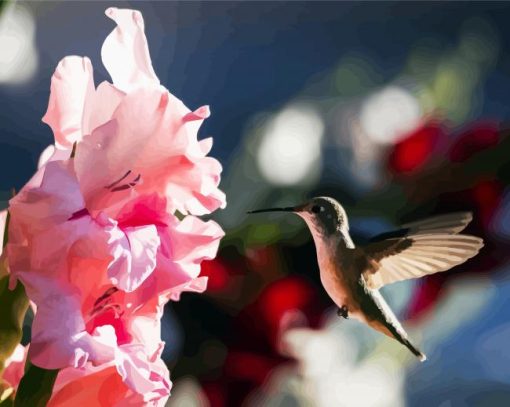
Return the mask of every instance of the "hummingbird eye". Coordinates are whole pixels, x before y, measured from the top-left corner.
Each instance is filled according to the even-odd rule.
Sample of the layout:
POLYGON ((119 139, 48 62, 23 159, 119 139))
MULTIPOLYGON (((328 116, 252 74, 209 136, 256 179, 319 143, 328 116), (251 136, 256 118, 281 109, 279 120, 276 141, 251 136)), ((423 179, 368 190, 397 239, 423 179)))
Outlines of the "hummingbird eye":
POLYGON ((323 207, 322 207, 318 205, 313 205, 315 206, 312 206, 311 210, 312 212, 317 214, 318 213, 323 211, 324 210, 323 207))

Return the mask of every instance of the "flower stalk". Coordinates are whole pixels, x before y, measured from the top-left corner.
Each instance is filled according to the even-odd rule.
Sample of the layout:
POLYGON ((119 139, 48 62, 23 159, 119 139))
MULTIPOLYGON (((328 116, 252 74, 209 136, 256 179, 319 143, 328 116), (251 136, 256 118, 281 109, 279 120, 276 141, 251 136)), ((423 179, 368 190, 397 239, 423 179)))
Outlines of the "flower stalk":
POLYGON ((45 407, 52 394, 53 388, 59 371, 58 369, 49 370, 40 368, 27 361, 26 371, 20 382, 14 403, 14 407, 45 407))

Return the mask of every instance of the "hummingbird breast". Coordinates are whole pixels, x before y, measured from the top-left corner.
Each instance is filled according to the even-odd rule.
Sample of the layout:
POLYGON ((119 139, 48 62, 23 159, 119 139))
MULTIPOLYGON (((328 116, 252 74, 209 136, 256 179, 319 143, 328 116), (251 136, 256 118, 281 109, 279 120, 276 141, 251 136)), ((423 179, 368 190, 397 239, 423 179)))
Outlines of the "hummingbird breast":
POLYGON ((358 308, 353 299, 353 294, 352 286, 355 281, 355 273, 350 272, 351 264, 349 260, 353 254, 342 252, 352 249, 343 248, 336 239, 323 240, 323 241, 316 245, 318 263, 320 271, 320 278, 325 290, 338 307, 346 306, 352 311, 358 308))

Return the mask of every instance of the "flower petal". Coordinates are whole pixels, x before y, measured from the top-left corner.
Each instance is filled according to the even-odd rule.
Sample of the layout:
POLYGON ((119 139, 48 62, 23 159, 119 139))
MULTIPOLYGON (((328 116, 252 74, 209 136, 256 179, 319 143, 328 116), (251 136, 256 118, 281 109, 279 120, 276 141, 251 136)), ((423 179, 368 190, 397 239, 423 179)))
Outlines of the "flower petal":
POLYGON ((37 273, 29 272, 22 272, 17 275, 25 286, 28 295, 38 306, 32 327, 32 336, 29 354, 30 361, 40 367, 48 369, 57 369, 69 366, 81 367, 88 361, 98 364, 110 361, 114 358, 114 349, 116 345, 116 341, 113 329, 97 331, 93 336, 86 332, 81 310, 80 296, 78 290, 74 287, 61 281, 56 283, 54 279, 42 276, 37 273), (62 313, 65 309, 66 318, 62 319, 62 313))
POLYGON ((42 120, 52 128, 54 134, 56 146, 63 149, 68 149, 72 148, 73 143, 81 140, 83 136, 88 130, 85 126, 88 122, 89 106, 95 90, 93 80, 93 74, 92 65, 89 59, 85 57, 70 56, 61 60, 56 69, 51 82, 51 92, 47 111, 42 120))
MULTIPOLYGON (((170 238, 166 241, 170 248, 172 260, 181 264, 198 264, 204 260, 209 259, 213 259, 216 255, 220 240, 224 236, 224 232, 218 224, 212 220, 205 222, 198 218, 193 216, 186 216, 174 229, 169 230, 170 238)), ((192 273, 194 278, 199 274, 192 273)))
POLYGON ((207 287, 208 277, 199 277, 190 280, 183 284, 174 287, 167 291, 164 295, 169 299, 173 301, 179 301, 180 297, 183 292, 190 292, 201 293, 205 291, 207 287))
POLYGON ((99 368, 88 365, 81 369, 69 368, 60 371, 54 386, 54 391, 52 396, 48 403, 48 407, 102 406, 119 407, 128 400, 132 391, 123 383, 121 378, 113 365, 106 365, 99 368))
MULTIPOLYGON (((5 234, 5 230, 7 218, 7 214, 8 212, 7 210, 4 210, 0 211, 0 235, 2 238, 2 243, 0 246, 0 256, 2 255, 3 251, 3 238, 5 234)), ((2 277, 2 272, 3 268, 4 267, 0 268, 0 277, 2 277)), ((0 259, 2 258, 1 256, 0 259)))
POLYGON ((84 208, 85 204, 72 165, 72 161, 52 161, 37 171, 35 175, 9 203, 9 209, 11 216, 11 223, 9 227, 10 236, 21 227, 23 237, 25 233, 34 234, 47 229, 49 227, 66 221, 76 212, 84 208))
POLYGON ((143 345, 145 352, 149 357, 149 359, 153 361, 160 357, 165 344, 161 340, 161 319, 163 315, 163 305, 158 304, 157 298, 152 298, 136 311, 135 315, 130 315, 128 322, 129 330, 132 334, 133 342, 143 345))
POLYGON ((182 118, 190 112, 182 102, 166 91, 158 88, 147 88, 134 91, 125 96, 114 113, 111 121, 98 128, 80 144, 75 160, 77 173, 88 207, 92 212, 108 206, 112 206, 129 198, 133 191, 140 195, 155 193, 167 199, 168 209, 171 212, 178 210, 195 214, 205 214, 225 205, 225 195, 217 188, 220 180, 221 166, 218 161, 205 155, 211 144, 210 140, 198 142, 196 133, 200 120, 184 122, 182 118))
POLYGON ((125 345, 120 347, 116 353, 116 363, 117 369, 123 380, 130 388, 139 394, 143 395, 143 402, 158 401, 169 397, 171 386, 168 369, 159 357, 155 362, 151 362, 144 350, 143 345, 138 345, 125 345))
POLYGON ((89 119, 88 129, 90 133, 100 126, 106 123, 111 119, 114 112, 122 100, 125 94, 107 81, 103 81, 97 88, 94 97, 94 104, 89 119))
POLYGON ((152 224, 158 226, 163 227, 168 225, 177 223, 177 219, 171 215, 168 214, 166 210, 167 206, 166 199, 161 197, 154 193, 148 195, 144 195, 128 202, 119 212, 116 218, 121 228, 140 226, 152 224))
POLYGON ((183 291, 203 292, 207 285, 207 277, 198 277, 200 273, 200 263, 204 260, 214 258, 218 249, 220 240, 224 233, 222 229, 213 221, 204 222, 197 217, 187 216, 183 221, 165 228, 160 229, 161 244, 157 259, 157 267, 150 277, 140 289, 137 300, 138 304, 143 304, 155 297, 159 296, 159 304, 163 304, 170 299, 177 301, 183 291))
POLYGON ((117 23, 117 26, 106 39, 103 45, 101 52, 103 63, 110 74, 114 84, 119 89, 126 92, 140 86, 159 86, 159 81, 153 69, 151 61, 147 42, 144 31, 144 23, 143 18, 140 12, 136 10, 122 9, 111 7, 106 10, 105 14, 117 23))
POLYGON ((202 121, 210 116, 210 110, 209 106, 206 105, 199 108, 192 112, 190 112, 183 116, 183 121, 186 122, 198 121, 202 121))
POLYGON ((125 237, 123 242, 109 267, 108 275, 113 284, 124 291, 129 292, 133 291, 141 285, 152 272, 156 265, 156 256, 160 241, 156 227, 153 225, 133 227, 124 229, 125 237))
POLYGON ((47 407, 74 407, 84 405, 110 406, 115 407, 142 406, 164 407, 168 399, 171 387, 168 370, 160 358, 151 361, 141 352, 139 347, 127 347, 117 352, 116 367, 110 363, 97 367, 88 365, 81 369, 68 368, 60 372, 54 387, 54 392, 47 407), (148 391, 145 395, 136 391, 148 391), (119 370, 126 376, 119 375, 119 370))

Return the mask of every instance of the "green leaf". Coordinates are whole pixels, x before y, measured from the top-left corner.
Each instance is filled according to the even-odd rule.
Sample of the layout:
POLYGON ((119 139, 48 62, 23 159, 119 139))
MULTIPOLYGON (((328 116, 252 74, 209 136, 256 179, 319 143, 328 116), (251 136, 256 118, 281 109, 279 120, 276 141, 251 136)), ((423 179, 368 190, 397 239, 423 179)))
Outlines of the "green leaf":
POLYGON ((45 407, 50 398, 59 370, 58 369, 52 370, 43 369, 31 364, 27 360, 28 368, 19 384, 14 403, 14 407, 45 407))
MULTIPOLYGON (((5 275, 0 280, 0 373, 4 368, 5 360, 14 352, 16 346, 21 342, 23 321, 29 305, 29 301, 26 294, 23 286, 19 281, 13 291, 8 289, 9 276, 5 275)), ((5 268, 5 264, 0 264, 0 268, 5 268)))

